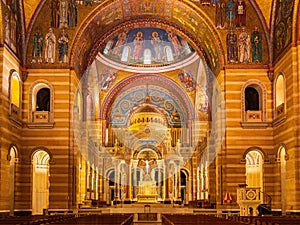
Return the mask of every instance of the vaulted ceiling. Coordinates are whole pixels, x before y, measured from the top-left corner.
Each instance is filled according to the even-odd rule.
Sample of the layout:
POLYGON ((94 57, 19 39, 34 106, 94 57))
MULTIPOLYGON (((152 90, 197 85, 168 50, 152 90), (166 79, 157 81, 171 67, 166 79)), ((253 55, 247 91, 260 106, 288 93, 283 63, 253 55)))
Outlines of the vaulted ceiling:
MULTIPOLYGON (((270 26, 271 15, 273 3, 274 0, 255 0, 252 2, 256 2, 258 9, 261 11, 264 18, 269 28, 270 26)), ((40 0, 24 0, 24 8, 25 14, 26 28, 28 28, 29 24, 31 21, 38 6, 42 1, 40 0)), ((190 0, 196 4, 198 2, 200 2, 200 0, 190 0)))
MULTIPOLYGON (((192 0, 158 0, 154 1, 144 0, 90 0, 84 1, 70 0, 67 2, 76 2, 77 8, 77 23, 75 27, 67 27, 69 38, 69 66, 81 75, 85 69, 96 57, 99 51, 103 50, 107 41, 126 29, 132 29, 140 27, 155 27, 174 32, 187 41, 215 73, 226 64, 226 36, 230 27, 228 26, 223 29, 216 28, 216 6, 201 3, 212 1, 192 0)), ((246 0, 247 21, 246 28, 249 34, 257 26, 262 34, 263 58, 262 64, 269 65, 273 63, 289 45, 297 40, 297 15, 299 7, 299 0, 246 0)), ((10 46, 20 56, 23 67, 40 67, 41 65, 32 64, 31 54, 33 47, 32 41, 37 29, 41 29, 44 36, 51 25, 52 0, 43 1, 39 0, 20 0, 20 7, 24 9, 18 19, 23 20, 17 27, 22 37, 15 43, 22 42, 22 46, 10 46)), ((2 20, 4 25, 7 9, 4 5, 12 4, 18 0, 2 0, 2 20)), ((54 27, 54 32, 57 38, 61 31, 60 27, 54 27)), ((49 67, 62 67, 56 64, 49 67)), ((7 8, 13 10, 11 6, 7 8)))

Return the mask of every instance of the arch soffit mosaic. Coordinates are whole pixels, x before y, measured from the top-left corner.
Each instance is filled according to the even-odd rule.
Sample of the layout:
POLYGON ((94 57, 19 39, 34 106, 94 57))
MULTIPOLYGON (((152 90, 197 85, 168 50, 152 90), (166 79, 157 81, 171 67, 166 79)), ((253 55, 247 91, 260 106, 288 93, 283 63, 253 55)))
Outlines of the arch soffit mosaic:
MULTIPOLYGON (((186 1, 182 2, 165 0, 159 0, 154 3, 155 5, 151 10, 143 13, 139 10, 136 10, 139 6, 136 1, 130 0, 126 4, 122 1, 107 1, 95 8, 86 18, 82 23, 75 36, 72 43, 70 60, 75 69, 86 68, 87 64, 85 66, 82 59, 88 59, 89 65, 94 60, 99 50, 111 36, 115 36, 126 26, 130 28, 135 28, 139 26, 154 26, 167 28, 185 38, 191 45, 206 61, 214 71, 219 70, 222 63, 224 65, 224 50, 217 32, 214 27, 213 21, 199 8, 195 6, 192 2, 186 1)), ((144 3, 141 0, 140 4, 144 3)))
MULTIPOLYGON (((86 58, 90 54, 99 38, 95 39, 91 39, 92 32, 97 33, 101 37, 106 33, 103 31, 111 31, 113 27, 121 24, 125 21, 130 21, 137 17, 147 19, 152 17, 159 18, 160 22, 165 22, 174 25, 174 29, 188 32, 190 42, 197 41, 202 45, 195 44, 200 48, 195 48, 200 54, 203 49, 211 54, 211 50, 204 47, 205 43, 199 34, 200 29, 196 26, 196 32, 193 32, 194 27, 188 26, 191 22, 195 21, 199 22, 200 26, 204 24, 210 33, 206 32, 202 32, 202 37, 207 37, 207 40, 212 40, 219 60, 217 67, 224 65, 225 46, 220 43, 219 33, 214 27, 213 19, 206 15, 201 8, 199 3, 192 1, 161 0, 155 1, 155 4, 163 6, 163 10, 159 11, 155 8, 156 11, 149 11, 142 13, 134 9, 129 15, 125 8, 131 8, 133 4, 136 8, 136 1, 132 0, 107 0, 94 7, 81 24, 75 31, 74 38, 70 43, 70 64, 78 73, 82 74, 87 65, 86 58), (168 11, 166 6, 170 6, 171 17, 165 15, 168 11), (117 12, 117 16, 113 16, 109 19, 108 15, 112 12, 117 12), (195 15, 197 17, 186 17, 182 15, 187 13, 188 16, 195 15), (173 16, 176 9, 179 16, 173 16), (94 20, 99 17, 104 18, 100 21, 94 20), (86 39, 82 38, 85 36, 89 38, 86 39), (86 51, 79 52, 84 49, 86 51), (120 11, 115 10, 120 9, 120 11)), ((271 15, 275 8, 266 7, 274 4, 272 0, 250 0, 249 2, 256 12, 261 22, 268 44, 269 53, 272 54, 272 47, 269 42, 269 31, 270 28, 272 37, 272 30, 268 21, 272 24, 273 19, 271 15)), ((40 11, 45 5, 45 1, 28 2, 25 0, 24 5, 25 24, 27 32, 24 45, 28 46, 29 39, 36 20, 40 11)), ((296 0, 296 5, 298 5, 298 0, 296 0)), ((216 72, 221 68, 216 68, 216 72)), ((141 4, 146 1, 140 1, 141 4)))
MULTIPOLYGON (((267 39, 270 53, 270 63, 272 63, 272 47, 269 41, 273 39, 273 35, 274 29, 273 24, 275 20, 276 15, 275 11, 276 5, 276 0, 248 0, 257 13, 262 23, 263 29, 267 39), (271 38, 268 37, 271 36, 271 38)), ((24 42, 25 49, 27 49, 30 36, 36 20, 40 11, 44 6, 46 1, 34 0, 25 0, 21 2, 21 6, 25 9, 21 12, 24 18, 24 22, 22 22, 22 29, 24 34, 23 44, 24 42)), ((292 23, 293 31, 293 41, 295 37, 299 39, 299 32, 297 32, 300 23, 296 21, 300 21, 299 11, 300 5, 299 0, 295 0, 295 9, 293 15, 293 25, 292 23)), ((111 0, 103 1, 92 13, 88 14, 91 15, 100 8, 104 8, 111 5, 115 3, 120 5, 124 3, 124 0, 116 0, 118 1, 111 0)), ((190 5, 198 10, 201 10, 197 4, 192 0, 190 1, 186 0, 184 1, 179 1, 183 4, 190 5)), ((177 1, 171 0, 164 0, 170 4, 172 4, 177 1)), ((72 45, 80 40, 81 36, 76 40, 72 41, 72 45)), ((24 62, 26 57, 26 51, 24 51, 23 54, 24 62)), ((83 23, 86 27, 88 20, 83 23)), ((73 61, 70 67, 73 67, 73 61)), ((127 2, 134 1, 131 0, 127 2)), ((82 30, 81 28, 77 30, 82 30)))
POLYGON ((123 97, 127 95, 129 90, 135 89, 140 85, 145 89, 148 82, 153 87, 157 88, 161 90, 165 90, 168 93, 173 93, 174 101, 177 101, 177 103, 180 107, 184 116, 186 123, 190 119, 194 118, 193 106, 191 101, 189 97, 183 89, 176 84, 173 80, 162 75, 154 74, 138 74, 125 79, 109 92, 104 101, 100 117, 105 120, 110 120, 107 117, 113 109, 114 102, 118 99, 121 101, 123 97))

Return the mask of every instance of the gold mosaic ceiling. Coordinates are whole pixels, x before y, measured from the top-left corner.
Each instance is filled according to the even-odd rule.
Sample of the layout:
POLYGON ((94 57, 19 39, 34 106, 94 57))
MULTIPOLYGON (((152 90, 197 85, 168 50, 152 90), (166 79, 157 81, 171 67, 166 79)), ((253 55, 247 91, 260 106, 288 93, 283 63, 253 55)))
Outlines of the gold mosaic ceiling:
MULTIPOLYGON (((25 19, 26 24, 26 28, 28 28, 28 26, 34 13, 38 6, 38 4, 42 1, 40 0, 24 0, 25 19)), ((266 22, 267 20, 267 24, 270 28, 270 17, 271 13, 272 5, 273 0, 256 0, 257 4, 259 7, 264 16, 265 20, 266 22)), ((197 2, 197 0, 193 0, 191 1, 197 2)))
MULTIPOLYGON (((132 26, 136 27, 138 23, 148 23, 147 26, 155 26, 159 23, 159 27, 166 26, 166 29, 172 29, 177 31, 179 35, 186 39, 208 64, 213 71, 217 71, 224 64, 226 56, 226 48, 223 43, 226 43, 226 29, 216 29, 211 25, 215 24, 215 7, 208 7, 202 4, 200 0, 163 0, 153 1, 143 0, 139 1, 133 0, 97 0, 95 4, 84 7, 82 2, 78 9, 78 22, 77 27, 69 29, 70 47, 70 64, 73 65, 76 71, 80 68, 84 69, 96 55, 99 49, 102 49, 106 41, 111 38, 110 35, 115 35, 127 26, 132 26)), ((247 16, 249 23, 249 27, 247 23, 248 33, 253 30, 254 26, 258 26, 263 35, 263 64, 269 64, 272 60, 272 47, 271 43, 273 18, 270 13, 274 10, 274 0, 248 0, 246 5, 250 6, 247 10, 247 16)), ((32 33, 39 27, 45 30, 49 25, 51 19, 48 13, 51 8, 51 0, 42 1, 40 0, 23 0, 25 24, 27 33, 26 41, 27 52, 30 52, 31 46, 32 33)), ((28 64, 31 59, 25 55, 28 64)))

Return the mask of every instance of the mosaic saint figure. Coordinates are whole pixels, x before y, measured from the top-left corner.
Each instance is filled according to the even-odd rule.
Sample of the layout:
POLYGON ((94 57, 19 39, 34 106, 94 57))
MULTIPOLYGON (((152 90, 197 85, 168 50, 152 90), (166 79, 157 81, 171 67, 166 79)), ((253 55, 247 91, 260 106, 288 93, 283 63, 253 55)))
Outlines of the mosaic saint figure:
POLYGON ((248 63, 250 60, 250 37, 248 33, 247 33, 245 28, 243 27, 241 32, 238 38, 238 43, 239 47, 240 57, 239 61, 242 63, 248 63))
POLYGON ((134 46, 133 55, 133 60, 135 61, 139 60, 142 54, 144 41, 143 38, 143 33, 141 32, 137 32, 136 36, 133 42, 134 46))
POLYGON ((236 27, 239 27, 246 26, 246 4, 244 0, 238 0, 238 2, 236 4, 236 27))
POLYGON ((235 6, 235 2, 233 0, 229 0, 226 4, 226 18, 229 22, 229 27, 231 27, 234 25, 232 24, 236 17, 235 6))
POLYGON ((170 31, 168 31, 168 39, 172 44, 174 48, 175 54, 177 56, 179 56, 181 52, 182 48, 182 47, 178 39, 177 35, 170 31))
POLYGON ((43 48, 44 40, 42 33, 41 33, 39 28, 37 28, 37 32, 33 35, 32 52, 32 62, 35 63, 41 63, 42 61, 42 52, 43 48))
POLYGON ((17 13, 18 8, 17 5, 17 1, 13 0, 11 3, 10 23, 10 35, 11 45, 10 45, 14 51, 16 51, 16 47, 17 43, 16 44, 17 38, 17 20, 18 22, 17 13))
POLYGON ((193 78, 191 73, 189 72, 187 72, 183 71, 182 73, 178 74, 178 77, 183 85, 184 85, 188 92, 193 91, 195 88, 195 82, 193 78))
POLYGON ((52 28, 49 28, 49 32, 46 34, 45 39, 45 62, 48 63, 54 63, 55 59, 55 54, 56 38, 52 28))
POLYGON ((68 35, 65 31, 65 29, 63 29, 61 34, 59 34, 58 39, 58 44, 59 58, 59 62, 62 63, 68 63, 68 45, 69 39, 68 35))
POLYGON ((161 40, 157 32, 152 32, 152 36, 151 43, 152 44, 156 55, 156 58, 159 62, 162 58, 162 54, 161 56, 162 52, 161 45, 161 40))
POLYGON ((64 28, 68 27, 68 5, 67 0, 60 0, 59 11, 59 26, 60 28, 64 28))
POLYGON ((225 18, 225 11, 226 11, 225 7, 226 7, 224 2, 222 1, 224 0, 222 0, 217 3, 216 4, 216 27, 220 29, 224 28, 225 24, 224 26, 225 18))
POLYGON ((59 1, 57 0, 52 0, 51 3, 51 27, 57 28, 59 25, 59 1))
POLYGON ((255 28, 251 35, 252 53, 252 62, 262 62, 262 36, 260 32, 258 31, 258 27, 255 27, 255 28))
POLYGON ((112 51, 114 55, 115 54, 119 54, 121 51, 122 46, 126 43, 127 39, 127 33, 125 31, 121 32, 118 36, 118 39, 112 51))
POLYGON ((69 0, 68 7, 68 24, 70 28, 75 28, 77 25, 77 5, 76 0, 69 0))
POLYGON ((238 62, 237 45, 237 36, 234 32, 232 28, 229 33, 228 33, 226 37, 227 49, 227 58, 228 62, 234 63, 238 62))
POLYGON ((110 88, 116 79, 118 74, 113 71, 109 69, 108 71, 108 69, 104 69, 102 74, 101 89, 101 90, 106 91, 110 88))
POLYGON ((10 19, 9 12, 6 12, 5 15, 4 20, 4 24, 3 24, 5 32, 5 39, 6 43, 9 43, 10 39, 10 19))

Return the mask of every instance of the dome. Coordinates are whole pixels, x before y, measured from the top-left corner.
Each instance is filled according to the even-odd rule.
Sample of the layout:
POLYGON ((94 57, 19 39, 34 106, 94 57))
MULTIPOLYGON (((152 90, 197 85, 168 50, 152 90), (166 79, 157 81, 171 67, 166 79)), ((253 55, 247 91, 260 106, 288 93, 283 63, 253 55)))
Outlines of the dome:
POLYGON ((167 129, 167 123, 166 119, 163 114, 160 113, 156 111, 153 107, 146 105, 146 106, 141 108, 141 109, 134 113, 130 121, 130 125, 129 129, 133 134, 141 139, 156 140, 159 144, 164 137, 167 129))
POLYGON ((108 40, 104 49, 100 53, 109 59, 119 63, 132 66, 155 67, 165 66, 176 63, 192 56, 195 51, 186 40, 174 32, 166 29, 151 27, 146 27, 144 28, 136 28, 122 31, 114 37, 108 40))

